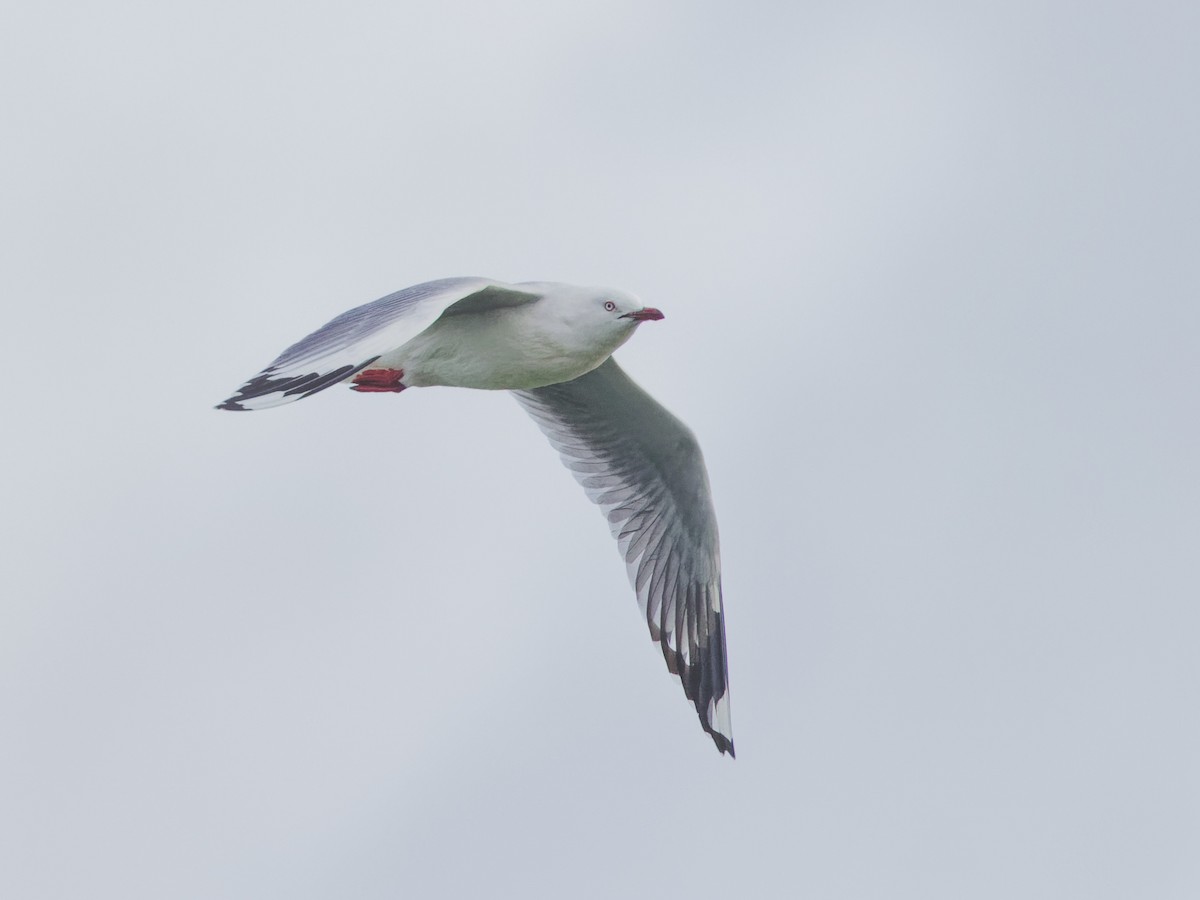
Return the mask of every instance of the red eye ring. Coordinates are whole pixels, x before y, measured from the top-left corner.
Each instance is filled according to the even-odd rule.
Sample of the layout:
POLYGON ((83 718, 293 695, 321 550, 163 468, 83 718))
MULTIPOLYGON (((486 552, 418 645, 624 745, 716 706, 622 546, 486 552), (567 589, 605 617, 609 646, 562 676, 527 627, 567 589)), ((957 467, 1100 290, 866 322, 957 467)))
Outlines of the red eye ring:
POLYGON ((606 301, 604 304, 604 310, 611 312, 616 310, 616 304, 612 301, 606 301))

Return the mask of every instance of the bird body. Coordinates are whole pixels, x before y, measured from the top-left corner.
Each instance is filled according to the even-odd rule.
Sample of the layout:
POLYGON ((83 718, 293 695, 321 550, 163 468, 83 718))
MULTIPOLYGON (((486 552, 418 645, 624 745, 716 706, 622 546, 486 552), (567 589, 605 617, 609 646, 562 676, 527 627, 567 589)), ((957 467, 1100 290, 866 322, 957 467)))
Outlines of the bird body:
POLYGON ((703 458, 693 433, 631 380, 610 356, 644 322, 663 318, 662 313, 621 291, 542 282, 507 284, 483 278, 452 278, 413 286, 344 313, 288 349, 217 408, 240 412, 288 403, 346 381, 359 392, 393 392, 438 385, 510 391, 541 428, 588 495, 603 510, 624 559, 641 610, 671 672, 678 675, 702 725, 721 752, 733 755, 717 528, 703 458))
POLYGON ((542 298, 534 302, 442 316, 421 333, 371 364, 380 368, 402 370, 406 387, 448 386, 494 390, 530 389, 571 380, 597 367, 633 334, 638 321, 619 318, 620 313, 606 312, 601 302, 588 304, 587 299, 601 294, 625 313, 636 308, 636 300, 618 292, 576 288, 568 285, 521 285, 524 290, 537 290, 542 298))

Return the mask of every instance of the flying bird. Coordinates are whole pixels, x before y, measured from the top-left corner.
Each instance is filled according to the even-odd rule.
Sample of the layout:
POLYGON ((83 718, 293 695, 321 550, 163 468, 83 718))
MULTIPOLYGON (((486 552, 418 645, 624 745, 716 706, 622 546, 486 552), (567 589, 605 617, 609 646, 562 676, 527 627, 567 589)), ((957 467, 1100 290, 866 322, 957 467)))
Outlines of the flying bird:
POLYGON ((611 356, 643 322, 663 319, 663 314, 621 291, 544 282, 507 283, 472 277, 443 279, 416 285, 347 311, 289 348, 216 408, 235 411, 259 410, 302 399, 341 382, 362 393, 397 393, 412 387, 444 386, 511 391, 543 431, 591 500, 601 507, 617 542, 649 631, 719 751, 734 756, 731 722, 717 526, 701 451, 691 431, 627 376, 611 356))

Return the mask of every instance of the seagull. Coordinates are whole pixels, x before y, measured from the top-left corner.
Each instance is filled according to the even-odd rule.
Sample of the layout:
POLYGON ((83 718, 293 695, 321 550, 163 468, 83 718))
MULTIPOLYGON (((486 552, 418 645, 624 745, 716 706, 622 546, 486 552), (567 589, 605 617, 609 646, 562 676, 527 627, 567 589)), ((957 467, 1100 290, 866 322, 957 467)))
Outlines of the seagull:
POLYGON ((719 752, 734 757, 717 527, 702 451, 690 430, 630 379, 611 356, 645 322, 663 319, 663 313, 622 291, 546 282, 505 283, 486 278, 460 277, 421 283, 349 310, 289 348, 216 408, 234 411, 258 410, 300 400, 341 382, 360 393, 398 393, 412 387, 447 386, 511 392, 539 426, 592 501, 600 506, 616 539, 652 639, 660 645, 668 670, 678 678, 719 752))

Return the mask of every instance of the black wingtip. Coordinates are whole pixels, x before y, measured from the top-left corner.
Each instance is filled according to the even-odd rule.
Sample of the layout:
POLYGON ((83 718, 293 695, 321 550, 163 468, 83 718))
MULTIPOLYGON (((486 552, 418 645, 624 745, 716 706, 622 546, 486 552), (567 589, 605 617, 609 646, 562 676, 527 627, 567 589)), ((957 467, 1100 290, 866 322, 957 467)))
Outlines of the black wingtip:
POLYGON ((253 411, 256 406, 246 407, 243 403, 276 394, 281 395, 258 409, 308 397, 345 379, 373 363, 379 356, 375 356, 357 365, 344 365, 324 373, 317 371, 296 375, 276 375, 277 370, 273 364, 245 383, 234 396, 219 404, 214 408, 232 411, 253 411))
POLYGON ((718 750, 722 754, 728 754, 732 759, 736 759, 736 755, 732 739, 728 738, 711 728, 701 715, 700 719, 703 727, 713 740, 718 750))

